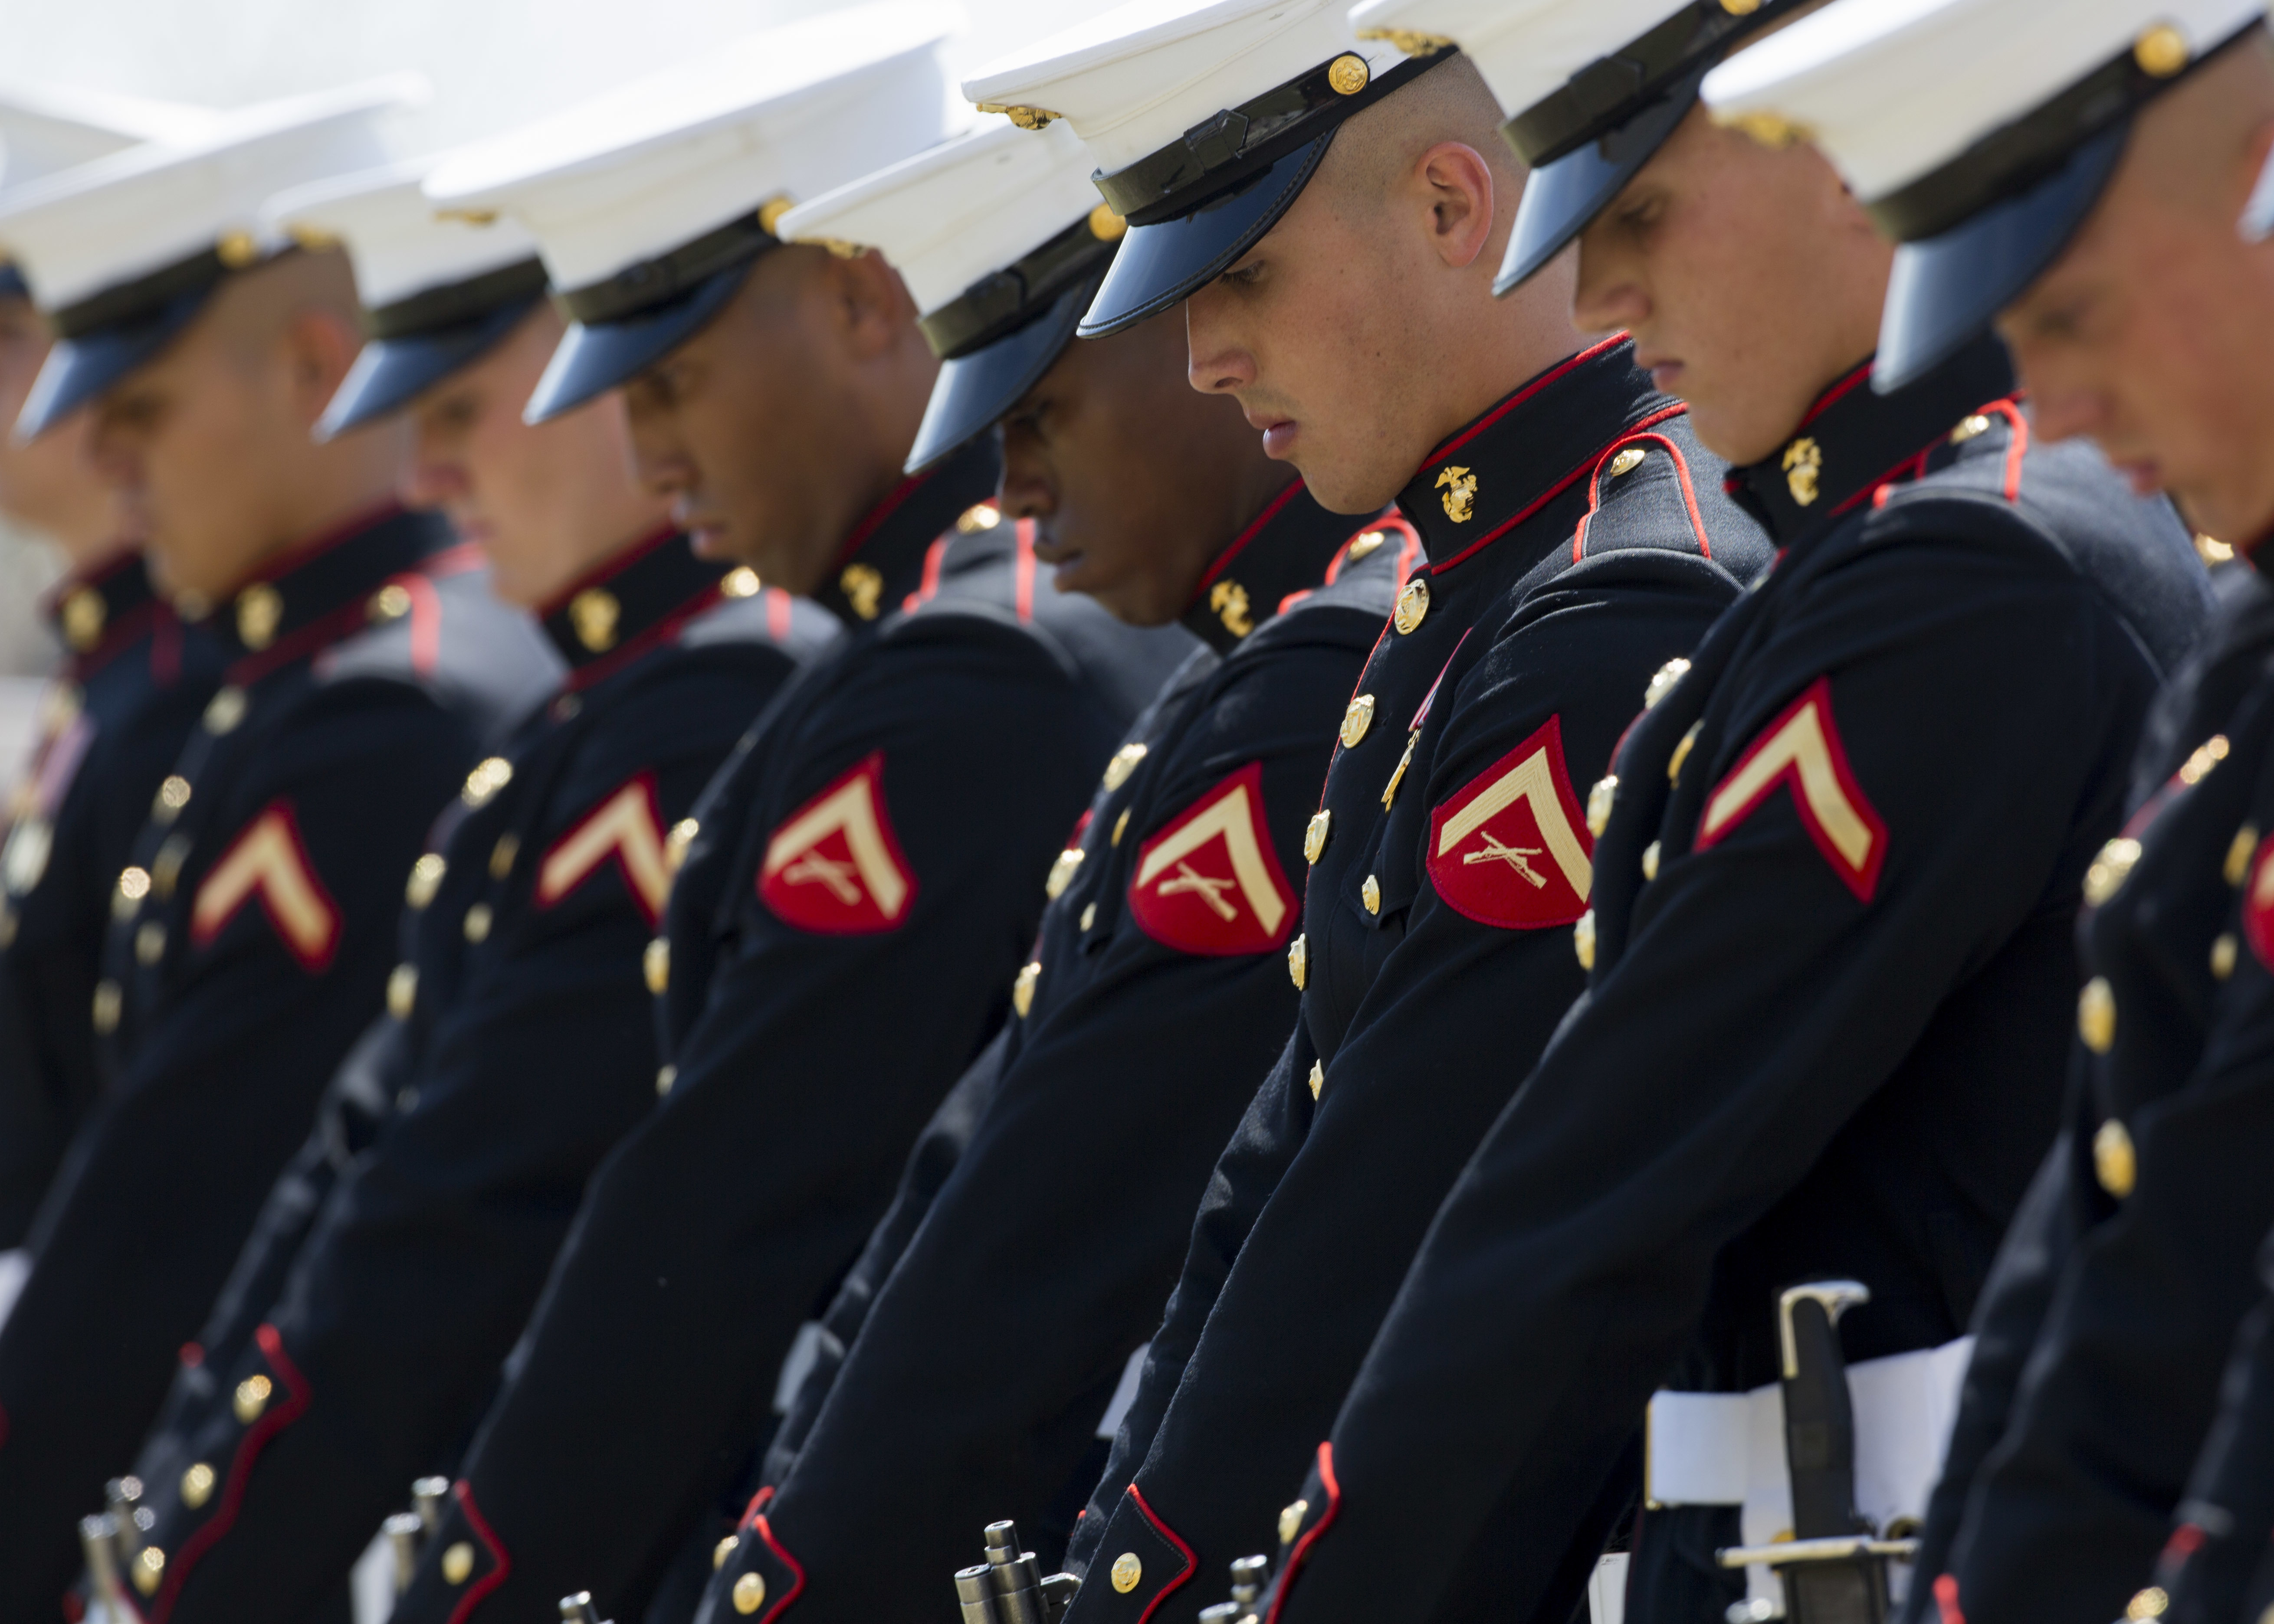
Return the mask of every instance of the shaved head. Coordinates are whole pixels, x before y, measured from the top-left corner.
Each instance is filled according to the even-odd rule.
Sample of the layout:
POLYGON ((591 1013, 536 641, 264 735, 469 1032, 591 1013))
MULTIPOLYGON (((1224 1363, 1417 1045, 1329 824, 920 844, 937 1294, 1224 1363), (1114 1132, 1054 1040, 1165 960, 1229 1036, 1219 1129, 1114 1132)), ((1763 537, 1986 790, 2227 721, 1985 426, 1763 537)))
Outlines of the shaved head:
POLYGON ((143 535, 157 574, 169 590, 213 600, 230 591, 267 558, 388 503, 405 443, 399 421, 373 425, 319 446, 310 433, 362 345, 353 277, 343 254, 330 251, 288 252, 263 265, 228 275, 185 330, 94 403, 94 451, 98 469, 143 535))
POLYGON ((1342 124, 1311 182, 1255 247, 1186 302, 1190 381, 1200 390, 1236 395, 1272 457, 1294 462, 1320 501, 1338 512, 1371 513, 1392 498, 1435 446, 1530 377, 1574 352, 1581 342, 1570 320, 1571 278, 1568 256, 1504 301, 1491 293, 1526 174, 1497 133, 1502 113, 1471 61, 1454 54, 1342 124))
POLYGON ((2168 491, 2195 528, 2236 545, 2251 545, 2274 528, 2274 244, 2244 242, 2236 224, 2274 148, 2274 44, 2256 27, 2137 115, 2121 162, 2091 216, 2053 266, 2000 316, 1999 326, 2021 369, 2042 435, 2092 437, 2140 492, 2168 491))

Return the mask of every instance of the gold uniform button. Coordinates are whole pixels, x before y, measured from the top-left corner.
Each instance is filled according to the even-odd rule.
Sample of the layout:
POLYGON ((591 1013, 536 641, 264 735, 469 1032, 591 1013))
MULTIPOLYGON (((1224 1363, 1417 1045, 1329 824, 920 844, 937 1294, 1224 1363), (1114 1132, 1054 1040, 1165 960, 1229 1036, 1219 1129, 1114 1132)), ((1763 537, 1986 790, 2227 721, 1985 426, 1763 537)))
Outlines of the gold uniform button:
POLYGON ((156 966, 163 957, 166 941, 166 932, 163 925, 154 921, 143 922, 138 929, 134 939, 134 952, 138 962, 146 966, 156 966))
POLYGON ((967 508, 955 521, 955 527, 960 534, 973 534, 996 528, 1001 523, 1001 515, 998 507, 990 501, 983 501, 967 508))
POLYGON ((747 598, 757 595, 762 588, 761 578, 754 569, 743 565, 729 571, 720 583, 721 594, 731 598, 747 598))
POLYGON ((388 1013, 397 1020, 408 1020, 415 1007, 418 972, 415 963, 404 962, 396 966, 390 973, 386 989, 386 1002, 388 1013))
POLYGON ((1574 945, 1575 956, 1583 970, 1592 972, 1595 958, 1595 919, 1591 909, 1583 914, 1574 927, 1574 945))
POLYGON ((400 619, 410 613, 412 607, 412 598, 407 588, 399 583, 391 583, 374 593, 367 602, 366 615, 373 623, 382 623, 400 619))
POLYGON ((1629 447, 1618 452, 1608 465, 1608 473, 1615 477, 1625 475, 1641 464, 1646 455, 1643 448, 1637 447, 1629 447))
POLYGON ((1085 906, 1078 921, 1079 929, 1086 934, 1094 925, 1096 915, 1096 905, 1095 901, 1085 906))
POLYGON ((132 1582, 137 1590, 146 1597, 154 1596, 162 1579, 167 1559, 163 1550, 152 1545, 141 1550, 135 1558, 131 1570, 132 1582))
POLYGON ((1103 787, 1109 793, 1118 790, 1126 782, 1148 753, 1148 747, 1143 742, 1131 742, 1121 747, 1109 761, 1103 778, 1103 787))
POLYGON ((668 989, 670 972, 670 945, 667 938, 659 936, 651 939, 643 952, 643 969, 646 987, 651 995, 659 996, 668 989))
POLYGON ((73 650, 83 653, 93 650, 100 641, 107 618, 107 604, 100 593, 91 587, 82 586, 71 592, 62 605, 62 621, 66 639, 73 650))
POLYGON ((511 763, 501 757, 493 756, 484 760, 470 771, 462 791, 462 801, 471 809, 478 809, 493 797, 512 778, 511 763))
POLYGON ((1291 1544, 1301 1528, 1303 1520, 1309 1508, 1306 1499, 1299 1499, 1283 1508, 1278 1517, 1277 1526, 1280 1543, 1284 1545, 1291 1544))
POLYGON ((2230 845, 2223 868, 2224 879, 2231 886, 2240 887, 2247 876, 2250 860, 2259 842, 2259 832, 2254 823, 2246 823, 2238 830, 2230 845))
POLYGON ((1660 857, 1661 843, 1654 839, 1645 848, 1641 858, 1641 871, 1645 883, 1654 882, 1657 877, 1660 857))
POLYGON ((1322 808, 1310 819, 1306 829, 1303 846, 1304 855, 1307 863, 1315 864, 1322 854, 1331 830, 1332 812, 1322 808))
POLYGON ((170 899, 177 884, 181 869, 190 852, 192 842, 185 835, 176 832, 161 844, 151 866, 153 894, 162 901, 170 899))
POLYGON ((2112 986, 2105 977, 2093 977, 2080 993, 2077 1019, 2080 1036, 2089 1049, 2096 1053, 2106 1053, 2112 1047, 2116 1026, 2117 1011, 2112 986))
POLYGON ((203 726, 209 734, 219 736, 227 734, 241 723, 248 705, 246 693, 240 688, 230 686, 219 689, 207 706, 203 717, 203 726))
POLYGON ((488 871, 493 879, 502 881, 508 876, 517 858, 519 843, 517 835, 509 831, 501 834, 493 846, 488 862, 488 871))
POLYGON ((1339 728, 1340 741, 1345 748, 1353 748, 1364 739, 1371 725, 1375 709, 1375 701, 1372 695, 1361 694, 1350 703, 1339 728))
POLYGON ((1012 1002, 1015 1011, 1022 1019, 1028 1013, 1042 970, 1039 961, 1030 961, 1017 974, 1012 991, 1012 1002))
POLYGON ((656 1079, 656 1092, 659 1097, 668 1095, 675 1083, 677 1070, 675 1064, 666 1064, 659 1069, 656 1079))
POLYGON ((432 903, 447 872, 447 861, 441 854, 430 853, 421 856, 414 864, 406 884, 405 898, 407 906, 414 911, 423 910, 432 903))
POLYGON ((1115 1559, 1110 1571, 1111 1583, 1118 1593, 1126 1594, 1134 1590, 1143 1576, 1141 1560, 1134 1552, 1125 1552, 1115 1559))
POLYGON ((1418 577, 1407 583, 1397 598, 1393 615, 1393 624, 1400 635, 1410 634, 1424 621, 1430 605, 1430 594, 1427 582, 1418 577))
POLYGON ((463 918, 463 928, 464 937, 471 944, 478 944, 485 941, 489 934, 493 922, 493 913, 488 904, 478 902, 469 907, 463 918))
POLYGON ((2112 1117, 2104 1122, 2095 1134, 2091 1146, 2096 1178, 2106 1193, 2119 1199, 2127 1199, 2136 1184, 2136 1154, 2127 1130, 2120 1120, 2112 1117))
POLYGON ((1053 863, 1045 882, 1045 897, 1054 900, 1067 889, 1085 859, 1086 853, 1081 846, 1069 846, 1062 850, 1053 863))
POLYGON ((1369 873, 1361 885, 1361 898, 1369 915, 1378 915, 1381 909, 1381 890, 1377 876, 1369 873))
POLYGON ((2125 1617, 2135 1624, 2144 1624, 2145 1620, 2160 1618, 2169 1606, 2169 1597, 2162 1588, 2150 1586, 2136 1593, 2127 1605, 2125 1617))
POLYGON ((666 871, 674 877, 683 865, 693 840, 699 831, 699 822, 692 816, 681 820, 674 825, 666 839, 665 852, 666 871))
POLYGON ((117 883, 113 903, 114 917, 123 920, 132 916, 151 889, 151 877, 147 871, 139 866, 130 866, 123 869, 117 883))
POLYGON ((1290 975, 1294 987, 1299 991, 1306 989, 1307 972, 1307 954, 1306 934, 1299 934, 1290 942, 1287 957, 1290 975))
POLYGON ((257 651, 267 648, 273 641, 282 617, 283 606, 281 596, 274 587, 262 582, 246 589, 236 598, 235 617, 238 636, 247 648, 257 651))
POLYGON ((764 1604, 766 1595, 766 1586, 763 1575, 754 1572, 746 1572, 739 1576, 732 1588, 731 1599, 737 1613, 745 1615, 755 1614, 764 1604))
POLYGON ((1670 757, 1668 771, 1669 783, 1678 785, 1679 775, 1695 743, 1702 725, 1695 722, 1678 742, 1670 757))
POLYGON ((476 1554, 471 1542, 462 1540, 448 1545, 442 1557, 440 1566, 446 1582, 454 1586, 461 1585, 471 1575, 476 1554))
POLYGON ((1379 530, 1368 530, 1359 534, 1350 542, 1345 556, 1345 563, 1354 563, 1378 549, 1385 539, 1385 532, 1379 530))
POLYGON ((2198 782, 2230 753, 2229 741, 2223 735, 2214 735, 2191 753, 2180 770, 2178 776, 2183 784, 2191 786, 2198 782))
POLYGON ((216 1482, 215 1470, 210 1464, 201 1462, 193 1464, 185 1470, 181 1480, 180 1497, 184 1506, 193 1511, 201 1508, 210 1497, 216 1482))
POLYGON ((2098 908, 2111 899, 2121 886, 2142 853, 2138 840, 2120 836, 2105 844, 2089 868, 2083 882, 2083 898, 2089 906, 2098 908))
POLYGON ((1125 834, 1130 816, 1130 808, 1125 808, 1117 819, 1110 836, 1110 845, 1117 848, 1125 834))
POLYGON ((1653 675, 1645 688, 1643 703, 1645 710, 1653 709, 1691 667, 1691 662, 1685 658, 1677 657, 1668 661, 1653 675))
POLYGON ((1322 1064, 1314 1060, 1307 1079, 1309 1088, 1314 1101, 1320 1098, 1323 1086, 1323 1071, 1322 1064))
POLYGON ((1592 836, 1600 838, 1603 834, 1613 809, 1619 780, 1615 775, 1609 775, 1596 782, 1590 791, 1586 808, 1586 823, 1592 836))
POLYGON ((167 777, 162 782, 154 798, 152 812, 153 820, 162 824, 170 823, 191 799, 192 786, 187 779, 181 775, 174 774, 167 777))
POLYGON ((2192 56, 2185 36, 2169 24, 2160 23, 2142 33, 2134 43, 2133 56, 2141 70, 2155 79, 2171 79, 2185 68, 2192 56))
POLYGON ((257 1420, 266 1409, 273 1390, 269 1377, 256 1372, 237 1384, 233 1394, 233 1412, 240 1425, 249 1425, 257 1420))
POLYGON ((739 1547, 739 1535, 730 1534, 719 1541, 714 1548, 713 1556, 713 1568, 715 1571, 722 1568, 727 1560, 739 1547))
POLYGON ((2215 979, 2223 981, 2231 977, 2237 960, 2238 944, 2236 937, 2231 933, 2222 933, 2213 943, 2210 957, 2210 966, 2215 979))
POLYGON ((98 983, 92 998, 92 1026, 97 1035, 107 1035, 115 1031, 121 1019, 123 1001, 122 989, 116 981, 105 979, 98 983))
POLYGON ((1954 445, 1962 444, 1987 432, 1991 425, 1989 418, 1983 414, 1971 414, 1962 419, 1949 432, 1949 442, 1954 445))
POLYGON ((1339 94, 1347 96, 1358 94, 1370 82, 1370 68, 1365 58, 1354 53, 1346 53, 1337 57, 1329 65, 1328 77, 1330 86, 1339 94))

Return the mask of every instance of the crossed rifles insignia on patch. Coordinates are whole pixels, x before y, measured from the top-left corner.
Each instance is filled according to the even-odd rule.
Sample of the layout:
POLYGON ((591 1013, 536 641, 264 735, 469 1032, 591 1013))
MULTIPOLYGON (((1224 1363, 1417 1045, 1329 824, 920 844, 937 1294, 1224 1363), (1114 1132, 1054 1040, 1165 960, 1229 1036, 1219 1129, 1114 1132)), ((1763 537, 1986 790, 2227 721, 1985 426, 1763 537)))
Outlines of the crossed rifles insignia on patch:
POLYGON ((904 921, 916 892, 916 882, 887 816, 883 788, 884 754, 876 751, 794 812, 774 832, 761 864, 757 884, 760 898, 785 922, 813 932, 834 935, 873 934, 895 929, 904 921))
POLYGON ((1251 762, 1224 778, 1141 847, 1127 895, 1132 915, 1149 937, 1176 951, 1200 956, 1231 956, 1261 952, 1284 945, 1297 914, 1297 899, 1281 868, 1264 816, 1261 763, 1251 762))
POLYGON ((1513 929, 1532 929, 1573 923, 1586 908, 1592 881, 1592 841, 1565 763, 1558 716, 1547 721, 1432 813, 1426 862, 1437 893, 1456 911, 1481 923, 1513 929))

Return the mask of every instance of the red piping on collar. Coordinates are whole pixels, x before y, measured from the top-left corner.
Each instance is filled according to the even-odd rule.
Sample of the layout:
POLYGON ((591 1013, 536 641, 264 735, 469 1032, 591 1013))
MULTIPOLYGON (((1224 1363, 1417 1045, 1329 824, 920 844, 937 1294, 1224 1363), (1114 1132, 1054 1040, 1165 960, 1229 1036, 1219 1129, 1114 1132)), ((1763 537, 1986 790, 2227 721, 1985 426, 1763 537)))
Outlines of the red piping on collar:
POLYGON ((931 478, 931 471, 906 477, 855 525, 836 560, 840 566, 850 560, 913 492, 931 478))
POLYGON ((1420 465, 1421 470, 1449 456, 1517 407, 1564 376, 1630 340, 1629 335, 1623 330, 1570 357, 1519 389, 1486 416, 1426 456, 1420 465))
POLYGON ((1868 358, 1846 375, 1827 387, 1811 406, 1793 432, 1796 436, 1810 426, 1834 404, 1872 375, 1875 357, 1868 358))
POLYGON ((660 548, 681 533, 674 526, 667 524, 638 538, 561 590, 556 594, 536 607, 533 613, 541 620, 557 613, 581 592, 615 577, 660 548))
MULTIPOLYGON (((1901 460, 1879 478, 1857 492, 1831 512, 1833 517, 1844 515, 1868 500, 1874 510, 1884 507, 1897 484, 1924 477, 1930 456, 1946 437, 1939 434, 1915 454, 1901 460)), ((1984 404, 1971 415, 1986 416, 1994 412, 2007 418, 2014 433, 2007 452, 2003 492, 2007 501, 2018 500, 2022 457, 2029 445, 2026 421, 2014 404, 2018 396, 2007 396, 1984 404)))
POLYGON ((226 590, 213 596, 216 604, 226 602, 255 583, 276 580, 301 568, 344 542, 405 512, 400 503, 390 500, 358 514, 312 538, 294 544, 261 560, 260 565, 226 590))
POLYGON ((61 603, 73 592, 84 588, 98 588, 129 565, 139 552, 130 542, 116 542, 93 560, 67 571, 49 589, 41 594, 38 603, 41 613, 48 616, 56 613, 61 603))
POLYGON ((592 686, 676 635, 688 622, 721 601, 724 597, 723 577, 705 584, 688 599, 605 656, 572 670, 562 684, 563 692, 580 692, 592 686))
POLYGON ((938 590, 945 556, 949 545, 949 537, 942 536, 928 545, 918 586, 905 597, 902 602, 902 611, 913 611, 931 599, 938 590))
MULTIPOLYGON (((1604 453, 1600 448, 1579 462, 1525 508, 1446 560, 1431 562, 1428 572, 1434 576, 1447 572, 1526 521, 1566 492, 1585 475, 1604 453)), ((1624 440, 1673 417, 1687 413, 1687 405, 1677 402, 1648 416, 1622 431, 1618 439, 1624 440)))
POLYGON ((1216 558, 1204 573, 1186 605, 1187 610, 1197 605, 1224 571, 1304 488, 1305 481, 1299 476, 1282 488, 1216 558))

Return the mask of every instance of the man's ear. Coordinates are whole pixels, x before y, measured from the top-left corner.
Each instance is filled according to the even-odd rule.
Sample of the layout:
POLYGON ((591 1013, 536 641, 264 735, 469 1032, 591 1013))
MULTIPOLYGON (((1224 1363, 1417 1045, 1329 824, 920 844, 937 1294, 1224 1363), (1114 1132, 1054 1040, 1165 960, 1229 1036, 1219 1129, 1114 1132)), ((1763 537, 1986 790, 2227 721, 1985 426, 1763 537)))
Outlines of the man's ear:
POLYGON ((843 331, 850 351, 857 360, 868 361, 887 353, 904 342, 914 316, 913 303, 900 275, 881 255, 871 250, 850 259, 833 259, 829 267, 843 331))
POLYGON ((284 327, 282 344, 297 408, 312 425, 336 391, 361 346, 361 335, 335 312, 310 306, 295 313, 284 327))
POLYGON ((1494 175, 1487 160, 1472 147, 1449 140, 1432 147, 1417 160, 1412 173, 1431 209, 1429 232, 1433 248, 1447 267, 1459 270, 1472 265, 1493 237, 1495 205, 1494 175))

